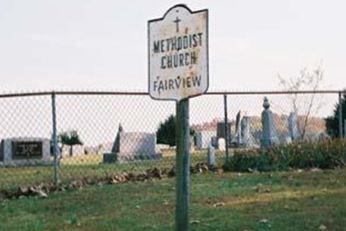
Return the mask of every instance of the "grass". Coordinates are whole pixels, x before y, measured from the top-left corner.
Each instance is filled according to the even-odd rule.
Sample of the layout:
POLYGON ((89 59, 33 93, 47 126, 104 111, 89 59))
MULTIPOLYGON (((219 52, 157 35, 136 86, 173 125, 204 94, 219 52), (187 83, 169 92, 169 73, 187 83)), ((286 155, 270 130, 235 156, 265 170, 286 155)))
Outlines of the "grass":
MULTIPOLYGON (((102 155, 91 155, 69 158, 67 157, 62 160, 58 171, 60 180, 63 183, 69 182, 73 180, 77 180, 86 177, 102 177, 107 175, 126 171, 129 172, 138 173, 154 167, 163 168, 172 168, 175 163, 175 156, 171 153, 166 153, 162 159, 154 160, 147 160, 137 161, 121 164, 102 164, 102 155)), ((0 168, 0 189, 9 189, 15 190, 20 186, 29 186, 45 182, 52 182, 53 178, 53 166, 33 166, 31 167, 4 167, 0 168)), ((192 164, 206 161, 206 151, 195 151, 191 157, 192 164)), ((222 164, 224 154, 220 152, 216 152, 217 161, 219 162, 218 165, 222 164)))
MULTIPOLYGON (((346 225, 346 169, 337 169, 314 172, 310 171, 298 172, 248 173, 242 174, 232 173, 214 174, 210 173, 192 176, 190 220, 190 230, 336 230, 343 230, 346 225)), ((174 230, 175 178, 169 179, 113 185, 94 186, 74 191, 66 191, 51 195, 46 199, 32 198, 25 198, 3 202, 0 206, 0 230, 166 230, 174 230)))

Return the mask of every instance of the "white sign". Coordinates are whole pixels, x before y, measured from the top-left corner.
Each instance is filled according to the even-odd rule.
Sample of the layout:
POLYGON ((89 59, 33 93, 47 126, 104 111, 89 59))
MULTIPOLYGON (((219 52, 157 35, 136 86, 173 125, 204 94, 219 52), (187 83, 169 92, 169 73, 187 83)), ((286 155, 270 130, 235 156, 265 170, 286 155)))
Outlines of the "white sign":
POLYGON ((204 10, 193 12, 185 5, 176 5, 168 10, 165 14, 163 18, 151 20, 148 23, 149 86, 149 92, 151 97, 155 99, 170 100, 179 100, 203 94, 207 91, 209 82, 208 75, 208 10, 204 10))

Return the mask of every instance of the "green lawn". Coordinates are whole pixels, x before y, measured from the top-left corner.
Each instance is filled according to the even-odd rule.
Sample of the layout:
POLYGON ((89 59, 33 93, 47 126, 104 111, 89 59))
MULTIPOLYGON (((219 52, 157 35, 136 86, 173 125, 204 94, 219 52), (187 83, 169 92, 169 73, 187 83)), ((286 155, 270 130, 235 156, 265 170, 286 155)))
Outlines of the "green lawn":
MULTIPOLYGON (((175 163, 175 156, 173 152, 172 155, 168 155, 161 159, 153 160, 132 161, 132 162, 120 164, 102 164, 102 156, 98 155, 93 155, 70 158, 63 159, 58 170, 59 178, 62 183, 66 183, 75 180, 81 179, 87 177, 92 177, 96 178, 100 177, 104 177, 108 175, 126 171, 127 172, 137 173, 142 172, 150 168, 157 167, 163 169, 169 169, 173 167, 175 163)), ((33 166, 31 167, 0 167, 0 189, 10 189, 15 190, 20 186, 30 186, 44 182, 52 182, 54 174, 52 166, 33 166)), ((206 162, 206 152, 199 151, 192 154, 191 159, 191 163, 194 164, 201 162, 206 162)), ((224 154, 220 152, 216 152, 217 161, 220 167, 224 159, 224 154)))
MULTIPOLYGON (((346 224, 346 169, 298 172, 256 173, 237 174, 233 173, 215 174, 211 173, 192 176, 191 208, 190 210, 191 230, 336 230, 345 230, 346 224)), ((172 230, 174 226, 174 217, 175 191, 174 186, 175 178, 168 179, 112 185, 94 186, 78 190, 61 192, 44 199, 34 198, 25 198, 7 201, 0 204, 0 230, 166 230, 172 230)))

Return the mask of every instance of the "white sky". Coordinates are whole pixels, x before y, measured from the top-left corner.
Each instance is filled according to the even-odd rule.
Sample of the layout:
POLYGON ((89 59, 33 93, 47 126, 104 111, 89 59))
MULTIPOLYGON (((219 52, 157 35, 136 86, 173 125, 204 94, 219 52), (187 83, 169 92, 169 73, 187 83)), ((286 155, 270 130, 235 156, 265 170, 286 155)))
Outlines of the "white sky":
MULTIPOLYGON (((0 92, 7 92, 31 90, 98 90, 147 91, 147 20, 159 18, 172 6, 181 2, 158 0, 117 1, 113 0, 0 0, 0 92)), ((324 87, 336 89, 346 88, 346 26, 346 1, 290 0, 283 1, 273 0, 251 1, 247 0, 213 1, 184 1, 193 10, 209 8, 210 90, 278 90, 278 73, 287 77, 296 76, 303 67, 314 68, 322 63, 325 72, 324 87)), ((57 97, 58 124, 59 130, 77 129, 85 142, 95 144, 106 141, 112 141, 116 133, 118 124, 122 123, 126 131, 143 131, 154 132, 161 121, 174 111, 174 103, 134 97, 57 97)), ((50 116, 50 97, 1 100, 0 114, 0 137, 21 136, 39 136, 50 137, 51 129, 50 116)), ((214 118, 223 116, 222 96, 203 96, 191 100, 191 124, 210 121, 214 118)), ((240 109, 252 115, 261 115, 263 96, 231 96, 229 100, 229 118, 233 118, 240 109)), ((291 109, 287 96, 270 96, 273 112, 288 114, 291 109)), ((323 117, 331 113, 338 95, 334 95, 330 98, 319 96, 318 102, 327 101, 318 115, 323 117)))
MULTIPOLYGON (((147 20, 162 17, 168 8, 180 2, 159 0, 116 1, 112 0, 29 0, 0 0, 0 91, 65 89, 82 90, 88 89, 99 90, 147 90, 147 20)), ((210 90, 278 90, 277 73, 287 76, 298 75, 299 70, 307 66, 313 68, 322 62, 325 73, 325 81, 328 87, 338 89, 346 87, 346 26, 346 1, 339 0, 287 0, 283 1, 273 0, 252 1, 246 0, 214 1, 184 1, 193 10, 209 8, 210 70, 210 90)))

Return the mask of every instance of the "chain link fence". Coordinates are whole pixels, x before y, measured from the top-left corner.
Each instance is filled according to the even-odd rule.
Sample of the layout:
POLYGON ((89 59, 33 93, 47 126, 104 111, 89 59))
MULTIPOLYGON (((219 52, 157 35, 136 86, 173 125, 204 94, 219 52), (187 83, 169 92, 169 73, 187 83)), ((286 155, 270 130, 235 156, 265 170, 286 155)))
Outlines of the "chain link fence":
MULTIPOLYGON (((174 130, 169 119, 175 112, 175 101, 153 101, 147 93, 115 92, 41 92, 39 93, 6 94, 0 95, 0 136, 1 140, 0 161, 0 190, 9 189, 45 183, 63 184, 86 178, 98 179, 121 172, 140 173, 149 169, 174 169, 175 161, 174 130), (157 132, 161 126, 161 133, 157 132)), ((261 146, 262 123, 261 119, 264 97, 268 98, 280 142, 284 144, 290 142, 290 114, 295 113, 301 140, 313 141, 326 134, 325 118, 332 115, 336 105, 345 93, 338 91, 307 92, 210 92, 205 95, 190 99, 191 153, 192 164, 207 162, 207 153, 211 144, 215 149, 215 165, 222 165, 227 153, 237 148, 257 148, 261 146)), ((339 136, 345 123, 341 120, 344 109, 339 111, 339 136)))

